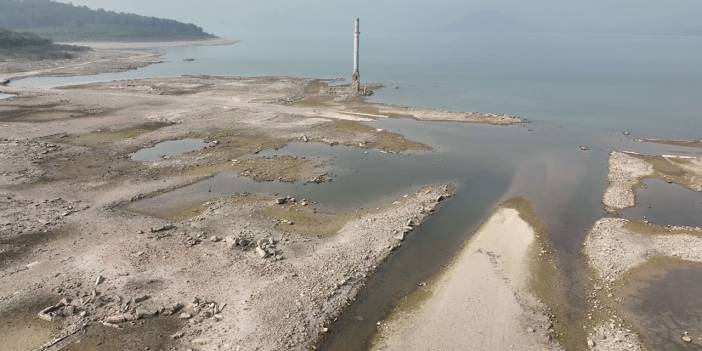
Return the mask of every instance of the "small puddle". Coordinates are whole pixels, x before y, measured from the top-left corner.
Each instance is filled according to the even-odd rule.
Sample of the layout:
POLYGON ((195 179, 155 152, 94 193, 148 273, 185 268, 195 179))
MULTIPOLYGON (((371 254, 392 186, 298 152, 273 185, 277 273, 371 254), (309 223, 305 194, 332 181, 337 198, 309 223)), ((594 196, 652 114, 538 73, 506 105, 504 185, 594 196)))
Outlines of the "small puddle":
POLYGON ((652 179, 644 182, 644 187, 637 191, 636 207, 627 209, 622 212, 624 217, 632 219, 640 219, 645 217, 654 224, 663 225, 675 225, 694 226, 698 227, 702 226, 702 193, 692 191, 676 184, 670 184, 662 180, 656 179, 652 179))
POLYGON ((55 304, 60 298, 55 296, 47 295, 26 299, 12 303, 8 308, 4 310, 0 308, 0 350, 31 350, 38 349, 44 344, 52 339, 61 327, 61 323, 44 321, 37 317, 37 313, 46 307, 55 304))
POLYGON ((702 350, 702 341, 697 338, 702 338, 702 283, 702 264, 669 259, 656 259, 635 270, 629 279, 630 283, 624 288, 625 309, 638 329, 645 343, 653 350, 702 350), (689 343, 682 340, 683 332, 688 332, 693 341, 689 343))
POLYGON ((171 350, 176 349, 179 342, 169 337, 182 328, 182 322, 175 317, 160 317, 137 322, 133 325, 127 326, 123 330, 119 330, 98 325, 90 325, 80 339, 66 346, 63 350, 68 351, 92 351, 96 350, 107 351, 136 350, 171 350))
POLYGON ((15 96, 15 95, 0 93, 0 100, 11 98, 11 97, 15 96))
POLYGON ((165 157, 177 155, 202 149, 207 144, 201 139, 182 139, 180 140, 176 140, 161 142, 152 147, 142 149, 130 155, 131 159, 137 161, 145 162, 158 161, 165 157))

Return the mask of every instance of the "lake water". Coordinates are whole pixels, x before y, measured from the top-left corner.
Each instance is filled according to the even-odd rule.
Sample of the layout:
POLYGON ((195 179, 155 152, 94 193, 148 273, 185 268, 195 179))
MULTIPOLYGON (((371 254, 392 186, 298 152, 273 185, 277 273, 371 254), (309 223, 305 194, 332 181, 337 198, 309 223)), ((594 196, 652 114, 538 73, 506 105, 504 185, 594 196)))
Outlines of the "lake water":
MULTIPOLYGON (((388 155, 351 148, 293 144, 276 153, 334 158, 339 174, 333 183, 318 185, 255 183, 232 174, 221 174, 197 184, 141 202, 141 210, 157 213, 159 208, 191 199, 203 200, 236 192, 283 193, 318 200, 322 205, 341 208, 373 204, 380 194, 399 194, 427 183, 452 181, 458 186, 458 193, 410 237, 371 280, 358 299, 341 318, 322 345, 325 350, 363 350, 376 325, 400 298, 436 272, 500 201, 515 196, 526 197, 549 228, 558 263, 565 280, 562 287, 569 313, 557 317, 572 328, 581 328, 585 310, 585 262, 580 253, 587 228, 604 215, 600 198, 607 184, 607 160, 610 150, 621 149, 649 153, 700 153, 699 149, 637 143, 622 134, 626 130, 637 136, 684 139, 702 137, 702 37, 599 35, 578 36, 489 34, 433 37, 389 38, 365 34, 362 49, 362 78, 388 85, 371 99, 376 101, 457 110, 505 113, 526 117, 532 122, 525 126, 500 127, 453 123, 432 123, 398 119, 377 121, 371 124, 437 146, 433 152, 408 155, 388 155), (579 145, 591 146, 592 151, 582 152, 579 145)), ((349 38, 248 38, 234 46, 179 48, 165 51, 165 63, 130 72, 83 77, 35 78, 17 81, 12 85, 53 86, 104 80, 192 74, 243 75, 287 75, 329 78, 348 76, 351 56, 349 38)), ((667 186, 653 184, 641 194, 645 206, 643 212, 634 209, 624 216, 690 220, 698 206, 676 215, 681 206, 671 207, 682 190, 659 191, 667 186)), ((696 194, 684 194, 686 201, 696 201, 696 194)), ((663 309, 667 301, 656 301, 663 309)))
MULTIPOLYGON (((384 37, 366 33, 362 39, 362 78, 400 88, 379 91, 375 99, 394 103, 461 110, 507 113, 559 124, 580 125, 608 131, 630 130, 641 135, 662 137, 700 137, 699 113, 702 97, 702 37, 685 36, 601 35, 542 35, 491 34, 391 37, 384 37)), ((126 73, 101 75, 88 77, 38 78, 16 81, 13 85, 51 86, 88 81, 185 74, 269 75, 287 75, 330 78, 350 76, 351 42, 350 37, 267 37, 245 38, 239 44, 228 46, 179 48, 167 50, 165 63, 126 73), (187 58, 194 58, 195 62, 183 62, 187 58)))

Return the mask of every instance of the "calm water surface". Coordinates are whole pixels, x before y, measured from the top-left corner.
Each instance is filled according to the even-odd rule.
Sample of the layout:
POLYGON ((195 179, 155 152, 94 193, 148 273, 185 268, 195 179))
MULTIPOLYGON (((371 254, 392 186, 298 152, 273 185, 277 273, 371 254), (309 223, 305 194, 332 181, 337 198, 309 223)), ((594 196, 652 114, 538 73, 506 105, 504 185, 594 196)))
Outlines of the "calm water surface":
MULTIPOLYGON (((274 153, 333 158, 338 174, 333 182, 320 185, 257 183, 227 173, 135 205, 153 214, 181 201, 199 201, 236 192, 278 193, 310 198, 324 206, 345 209, 376 204, 379 194, 398 195, 428 183, 453 182, 459 191, 390 258, 332 330, 321 348, 336 350, 364 350, 376 324, 400 299, 437 271, 500 201, 517 195, 528 199, 550 230, 556 257, 565 279, 563 287, 570 312, 558 318, 578 329, 584 312, 585 263, 580 253, 587 228, 604 215, 600 199, 607 184, 607 160, 609 151, 619 149, 650 153, 694 153, 700 150, 633 142, 621 133, 626 130, 634 135, 661 138, 700 138, 702 134, 702 37, 587 35, 582 36, 489 34, 435 37, 392 38, 369 35, 364 37, 362 75, 367 80, 385 83, 391 89, 382 89, 372 99, 376 101, 457 110, 507 113, 526 117, 532 122, 525 126, 499 127, 451 123, 431 123, 408 120, 382 120, 372 124, 436 146, 433 152, 391 155, 345 147, 331 147, 309 144, 294 144, 274 153), (580 144, 592 147, 590 152, 579 151, 580 144)), ((195 74, 241 75, 288 75, 329 78, 349 75, 349 38, 246 38, 235 46, 180 48, 165 51, 166 63, 130 72, 83 77, 35 78, 12 82, 19 86, 52 86, 118 79, 195 74), (182 62, 191 56, 195 62, 182 62)), ((630 218, 644 216, 657 220, 694 222, 699 195, 651 181, 640 193, 640 206, 623 214, 630 218)), ((663 291, 682 303, 680 299, 695 298, 671 289, 663 291)), ((650 302, 657 308, 672 308, 666 298, 650 302)), ((702 287, 702 279, 689 280, 694 289, 702 287)), ((657 325, 641 323, 644 335, 657 325)))
POLYGON ((188 138, 189 139, 174 140, 162 142, 157 144, 152 147, 142 149, 130 155, 131 160, 146 162, 151 161, 157 161, 169 156, 173 156, 177 155, 202 149, 207 145, 203 140, 188 138))
POLYGON ((625 306, 628 314, 632 315, 634 324, 640 329, 647 331, 641 335, 653 350, 702 350, 699 338, 702 338, 702 285, 696 282, 702 281, 702 264, 697 263, 670 261, 657 262, 656 266, 644 273, 636 273, 630 278, 631 282, 624 292, 625 306), (681 338, 684 332, 688 332, 694 343, 686 343, 681 338))

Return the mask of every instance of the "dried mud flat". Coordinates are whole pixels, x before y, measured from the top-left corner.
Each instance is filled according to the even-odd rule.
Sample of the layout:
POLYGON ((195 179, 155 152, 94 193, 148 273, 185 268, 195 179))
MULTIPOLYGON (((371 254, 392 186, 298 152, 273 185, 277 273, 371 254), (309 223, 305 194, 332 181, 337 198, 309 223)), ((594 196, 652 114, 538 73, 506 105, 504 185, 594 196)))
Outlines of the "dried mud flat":
POLYGON ((498 208, 467 243, 447 269, 436 280, 406 299, 380 327, 372 348, 374 350, 497 350, 564 350, 557 340, 549 309, 539 298, 539 290, 533 287, 544 282, 539 265, 550 265, 549 252, 543 245, 543 228, 541 224, 532 225, 537 220, 524 200, 510 201, 498 208))
MULTIPOLYGON (((214 350, 218 349, 299 350, 312 348, 376 269, 453 190, 452 185, 436 184, 407 190, 408 194, 376 208, 337 213, 318 208, 314 199, 295 199, 267 194, 239 193, 202 202, 181 204, 177 212, 161 217, 130 210, 138 201, 163 194, 226 171, 261 182, 309 182, 311 186, 334 179, 334 160, 276 155, 274 151, 294 142, 352 146, 364 150, 374 149, 387 153, 427 152, 432 147, 368 125, 363 122, 392 116, 369 116, 360 111, 379 107, 361 100, 346 98, 344 88, 328 86, 322 81, 285 77, 260 77, 256 78, 189 76, 185 77, 108 82, 46 90, 3 87, 2 91, 16 96, 0 101, 0 312, 0 339, 13 341, 9 349, 71 350, 172 349, 214 350), (163 142, 189 138, 203 140, 205 147, 147 162, 132 161, 130 154, 163 142), (311 106, 303 101, 328 99, 331 93, 334 106, 311 106)), ((489 114, 472 115, 426 111, 406 117, 502 124, 522 121, 489 114)), ((38 66, 23 74, 81 74, 118 68, 122 64, 87 60, 49 72, 38 66)))

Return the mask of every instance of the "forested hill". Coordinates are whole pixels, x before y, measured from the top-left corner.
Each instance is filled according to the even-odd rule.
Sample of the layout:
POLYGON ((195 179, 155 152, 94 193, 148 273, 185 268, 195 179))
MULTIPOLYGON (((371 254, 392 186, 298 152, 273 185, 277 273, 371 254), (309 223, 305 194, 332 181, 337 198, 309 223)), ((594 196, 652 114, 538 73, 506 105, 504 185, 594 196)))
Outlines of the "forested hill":
POLYGON ((90 48, 78 46, 54 44, 50 39, 43 38, 33 33, 21 33, 7 30, 0 28, 0 62, 5 62, 9 60, 27 60, 32 61, 50 59, 54 60, 61 59, 68 59, 76 57, 81 52, 89 51, 90 48))
POLYGON ((79 6, 47 0, 0 0, 0 27, 21 31, 32 32, 44 37, 60 41, 110 40, 118 41, 159 40, 188 40, 213 38, 214 36, 203 31, 201 27, 172 20, 117 12, 100 9, 94 10, 84 6, 79 6))

